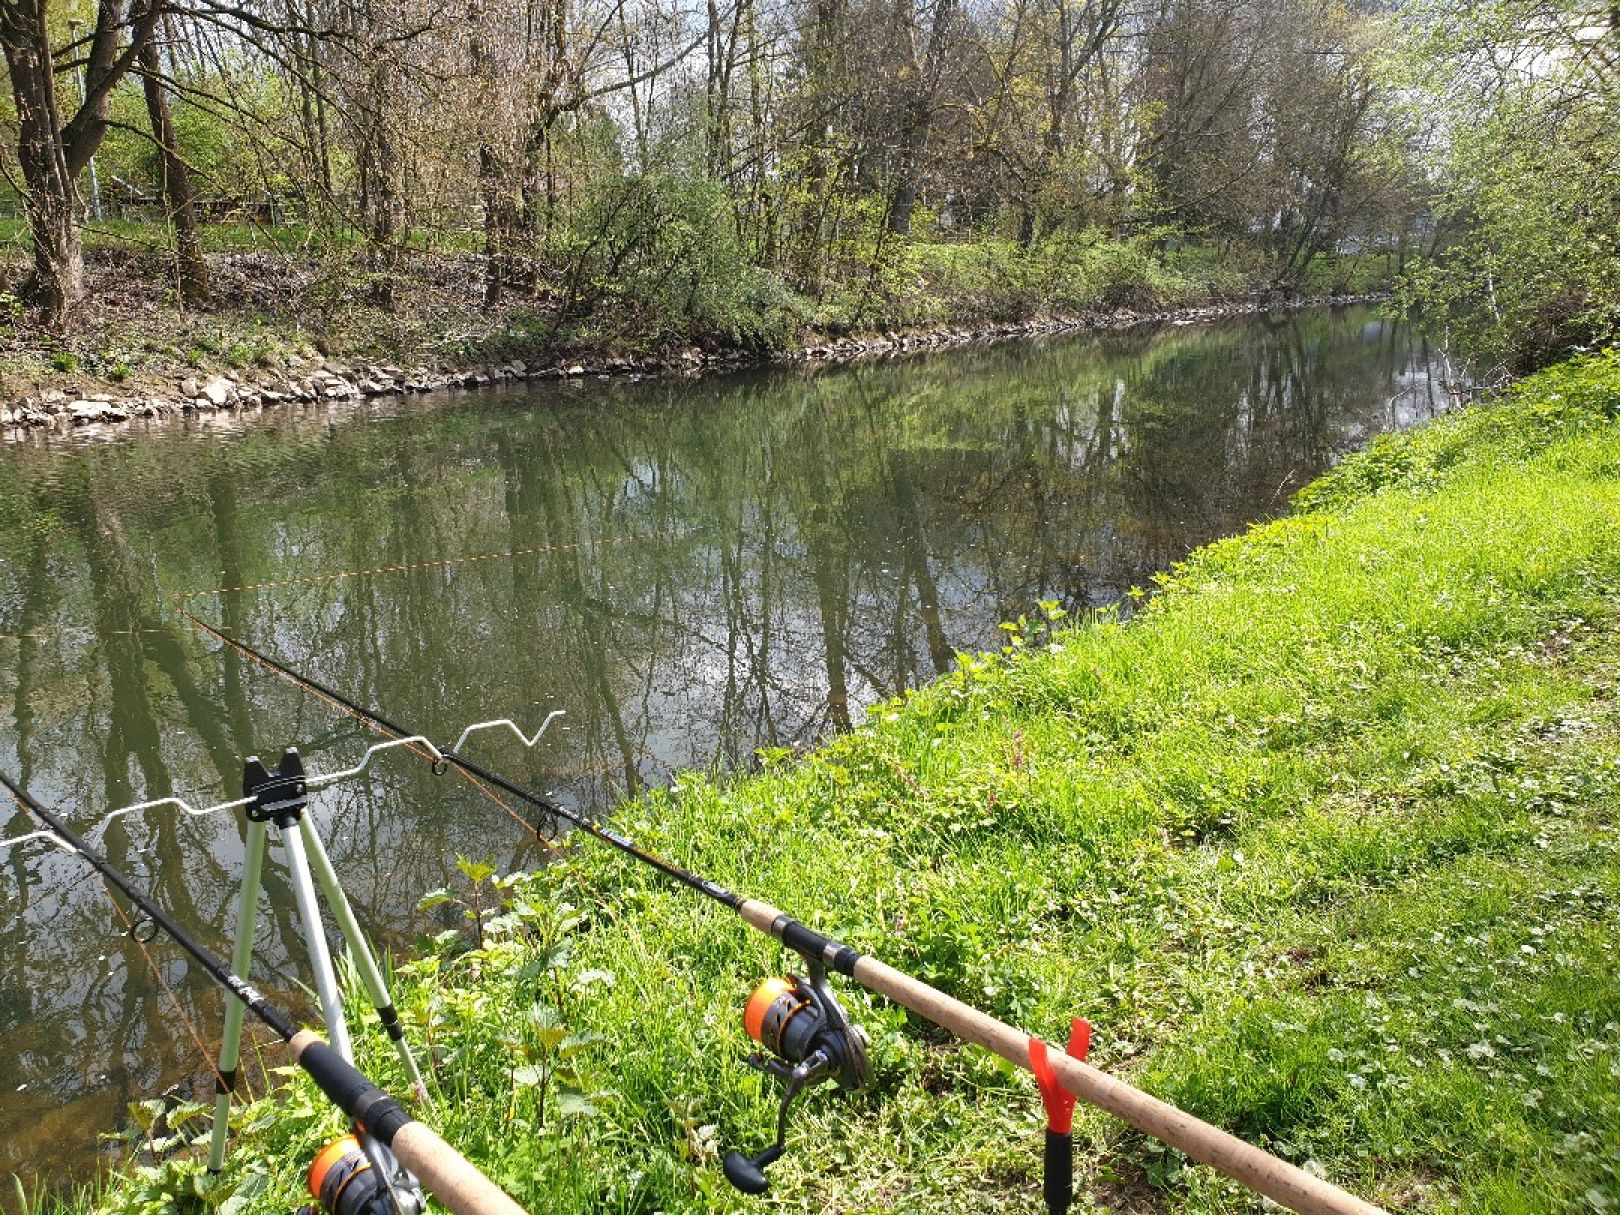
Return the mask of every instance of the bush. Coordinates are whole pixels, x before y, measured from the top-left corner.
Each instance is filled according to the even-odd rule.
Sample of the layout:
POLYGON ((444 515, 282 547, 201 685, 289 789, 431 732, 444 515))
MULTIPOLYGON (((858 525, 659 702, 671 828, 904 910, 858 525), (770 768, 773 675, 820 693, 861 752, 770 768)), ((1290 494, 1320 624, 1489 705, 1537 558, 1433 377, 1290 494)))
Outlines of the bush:
POLYGON ((573 326, 611 337, 714 341, 757 347, 779 344, 791 337, 793 309, 786 290, 776 277, 751 265, 736 228, 730 201, 723 188, 709 179, 649 175, 614 179, 595 187, 567 219, 551 255, 563 268, 563 315, 573 326))
POLYGON ((874 319, 896 324, 959 323, 1023 321, 1044 314, 1062 315, 1097 310, 1143 310, 1201 302, 1238 293, 1251 283, 1246 270, 1224 251, 1192 245, 1161 252, 1159 233, 1119 242, 1098 231, 1053 233, 1030 247, 996 237, 961 243, 913 243, 898 258, 900 270, 888 276, 889 293, 874 319))

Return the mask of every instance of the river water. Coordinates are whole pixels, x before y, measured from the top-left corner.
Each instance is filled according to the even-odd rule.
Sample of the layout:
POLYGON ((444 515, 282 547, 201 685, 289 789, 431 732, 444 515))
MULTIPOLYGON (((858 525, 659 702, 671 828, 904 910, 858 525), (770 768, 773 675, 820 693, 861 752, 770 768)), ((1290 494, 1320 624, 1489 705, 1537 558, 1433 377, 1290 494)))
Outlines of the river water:
MULTIPOLYGON (((592 813, 682 767, 742 769, 760 748, 800 746, 860 719, 863 707, 951 668, 956 652, 999 645, 997 625, 1052 599, 1070 609, 1109 604, 1196 546, 1281 510, 1292 490, 1371 434, 1426 419, 1444 406, 1437 360, 1416 332, 1360 308, 1007 345, 853 365, 627 383, 557 383, 326 413, 178 425, 104 441, 22 442, 0 450, 0 763, 82 829, 112 807, 178 793, 199 805, 239 794, 243 756, 298 744, 313 771, 346 767, 373 739, 351 720, 207 640, 178 619, 171 596, 201 590, 191 608, 299 668, 443 740, 477 719, 512 717, 531 727, 554 707, 567 714, 532 754, 490 739, 482 756, 592 813)), ((212 1050, 222 1001, 166 942, 153 944, 159 985, 96 883, 73 858, 33 845, 0 852, 0 1172, 56 1182, 94 1170, 100 1133, 127 1126, 126 1104, 174 1087, 204 1097, 211 1085, 166 984, 212 1050)), ((418 894, 445 883, 459 854, 511 869, 539 860, 514 823, 455 778, 436 779, 396 752, 366 777, 320 795, 313 812, 363 924, 388 944, 439 926, 413 910, 418 894)), ((227 953, 241 868, 242 825, 229 814, 193 819, 165 811, 120 820, 95 839, 180 919, 227 953)), ((297 1005, 307 976, 279 848, 271 846, 254 976, 272 997, 297 1005)), ((30 827, 9 805, 0 809, 0 839, 30 827)))

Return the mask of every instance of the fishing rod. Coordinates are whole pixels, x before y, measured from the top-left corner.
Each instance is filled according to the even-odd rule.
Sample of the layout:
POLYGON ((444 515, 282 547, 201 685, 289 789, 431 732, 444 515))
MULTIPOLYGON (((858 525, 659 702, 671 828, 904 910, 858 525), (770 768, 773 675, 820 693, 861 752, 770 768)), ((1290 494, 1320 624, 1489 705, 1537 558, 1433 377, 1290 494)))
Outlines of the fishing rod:
MULTIPOLYGON (((917 1015, 1035 1075, 1048 1112, 1045 1194, 1051 1215, 1062 1215, 1071 1202, 1072 1143, 1068 1126, 1074 1098, 1081 1099, 1301 1215, 1385 1215, 1379 1207, 1084 1062, 1082 1048, 1069 1053, 1048 1050, 1046 1043, 839 941, 829 938, 767 903, 742 896, 670 860, 445 746, 434 771, 448 765, 588 834, 736 913, 748 926, 777 939, 804 959, 809 975, 769 980, 753 992, 745 1011, 745 1030, 770 1053, 751 1057, 749 1064, 786 1082, 773 1145, 752 1157, 730 1151, 723 1165, 728 1180, 746 1194, 766 1190, 765 1168, 784 1153, 788 1108, 805 1089, 830 1079, 847 1088, 861 1088, 869 1079, 865 1035, 850 1022, 825 981, 829 968, 917 1015)), ((400 738, 420 734, 198 618, 181 602, 178 611, 201 631, 305 690, 326 699, 384 733, 400 738)))
POLYGON ((392 1190, 401 1175, 390 1162, 390 1157, 419 1182, 455 1215, 524 1215, 522 1208, 436 1133, 407 1114, 399 1102, 367 1078, 315 1033, 301 1029, 281 1010, 229 968, 226 962, 176 924, 147 894, 8 775, 0 771, 0 782, 20 806, 44 825, 56 844, 79 857, 128 898, 141 915, 179 945, 208 975, 286 1044, 293 1058, 333 1104, 347 1116, 364 1135, 355 1145, 365 1158, 363 1164, 348 1151, 348 1140, 336 1140, 323 1152, 311 1174, 312 1185, 323 1180, 331 1193, 327 1209, 339 1213, 364 1210, 355 1200, 362 1194, 388 1200, 382 1209, 402 1210, 392 1190), (372 1186, 357 1184, 360 1174, 372 1172, 372 1186), (348 1201, 343 1203, 336 1190, 347 1181, 348 1201))

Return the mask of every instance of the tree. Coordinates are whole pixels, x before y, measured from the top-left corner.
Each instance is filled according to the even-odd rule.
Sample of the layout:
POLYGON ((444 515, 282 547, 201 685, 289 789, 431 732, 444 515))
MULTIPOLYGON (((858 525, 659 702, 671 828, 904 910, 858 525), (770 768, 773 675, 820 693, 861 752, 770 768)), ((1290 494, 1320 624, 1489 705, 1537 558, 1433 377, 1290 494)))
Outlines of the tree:
POLYGON ((1490 350, 1517 367, 1533 366, 1579 345, 1608 342, 1620 336, 1620 99, 1620 8, 1587 0, 1421 0, 1399 15, 1403 52, 1392 63, 1393 78, 1408 92, 1430 135, 1433 204, 1443 241, 1405 277, 1403 293, 1408 304, 1441 312, 1467 348, 1490 350))
POLYGON ((57 89, 58 70, 48 18, 48 0, 4 0, 0 5, 0 46, 6 58, 18 123, 17 151, 34 254, 34 271, 26 292, 51 329, 64 329, 84 296, 84 266, 76 179, 106 136, 108 104, 113 88, 125 77, 151 39, 162 9, 152 0, 130 12, 124 0, 98 0, 94 29, 87 43, 76 40, 61 48, 70 58, 64 67, 84 72, 84 101, 65 123, 57 89))
POLYGON ((199 306, 207 302, 210 294, 207 263, 203 253, 188 169, 180 152, 178 138, 169 108, 158 49, 153 41, 141 47, 139 58, 143 90, 153 137, 158 153, 160 192, 174 235, 176 250, 176 275, 181 302, 189 306, 199 306))

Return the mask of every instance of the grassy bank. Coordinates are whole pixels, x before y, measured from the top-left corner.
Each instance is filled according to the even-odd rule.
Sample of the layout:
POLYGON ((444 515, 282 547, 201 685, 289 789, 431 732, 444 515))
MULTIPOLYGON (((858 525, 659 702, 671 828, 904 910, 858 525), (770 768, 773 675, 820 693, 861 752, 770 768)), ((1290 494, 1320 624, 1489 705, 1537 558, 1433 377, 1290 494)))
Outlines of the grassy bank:
MULTIPOLYGON (((1033 1031, 1057 1038, 1075 1013, 1095 1022, 1094 1060, 1208 1119, 1397 1209, 1495 1211, 1603 1210, 1620 1202, 1620 979, 1613 922, 1620 891, 1620 698, 1620 357, 1612 355, 1543 372, 1494 405, 1378 442, 1305 491, 1293 516, 1204 550, 1173 573, 1134 621, 1025 626, 1010 636, 1012 655, 963 658, 960 671, 892 706, 809 759, 721 785, 695 776, 622 810, 626 833, 1033 1031)), ((600 848, 586 844, 543 873, 500 882, 471 864, 436 913, 483 907, 480 948, 465 921, 401 969, 400 1004, 412 1037, 434 1058, 438 1127, 535 1212, 783 1210, 890 1212, 1037 1211, 1041 1114, 1031 1081, 846 987, 848 1004, 873 1035, 878 1085, 860 1097, 816 1092, 796 1121, 768 1203, 744 1202, 719 1177, 717 1153, 769 1139, 776 1091, 742 1066, 741 1004, 754 981, 784 965, 780 953, 739 923, 600 848)), ((1237 1189, 1096 1113, 1076 1117, 1082 1209, 1217 1211, 1256 1207, 1237 1189)), ((291 1210, 310 1154, 337 1122, 300 1081, 239 1113, 233 1165, 210 1194, 234 1215, 291 1210)), ((93 1203, 120 1212, 167 1210, 200 1189, 200 1150, 174 1144, 93 1203)), ((369 1033, 363 1064, 396 1085, 393 1059, 369 1033)), ((179 1110, 180 1139, 207 1131, 179 1110)))
MULTIPOLYGON (((607 266, 595 244, 546 268, 532 290, 507 290, 493 306, 485 300, 483 261, 468 250, 404 249, 385 272, 360 269, 348 244, 299 229, 212 225, 206 229, 213 299, 204 308, 180 308, 161 227, 108 223, 88 231, 90 297, 70 337, 52 336, 29 323, 15 297, 0 293, 0 403, 53 387, 78 395, 172 395, 176 381, 213 373, 261 379, 326 360, 455 370, 520 358, 536 365, 667 355, 698 345, 708 351, 790 349, 842 336, 910 327, 921 329, 1015 324, 1053 315, 1198 306, 1246 297, 1270 285, 1265 266, 1236 254, 1154 240, 1114 241, 1097 234, 1067 234, 1027 247, 1000 239, 896 243, 829 271, 818 291, 798 293, 727 244, 681 225, 607 266)), ((1393 266, 1380 257, 1323 257, 1309 266, 1293 290, 1313 297, 1385 288, 1393 266)), ((20 249, 20 236, 0 223, 0 244, 20 249)))

